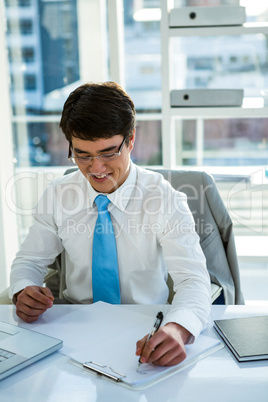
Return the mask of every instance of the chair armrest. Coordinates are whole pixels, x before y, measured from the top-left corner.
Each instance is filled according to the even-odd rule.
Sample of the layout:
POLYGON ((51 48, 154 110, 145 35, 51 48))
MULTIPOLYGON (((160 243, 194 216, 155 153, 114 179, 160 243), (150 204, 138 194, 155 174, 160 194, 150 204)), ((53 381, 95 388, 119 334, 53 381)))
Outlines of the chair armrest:
POLYGON ((212 303, 219 297, 222 292, 222 287, 214 283, 211 283, 211 299, 212 303))

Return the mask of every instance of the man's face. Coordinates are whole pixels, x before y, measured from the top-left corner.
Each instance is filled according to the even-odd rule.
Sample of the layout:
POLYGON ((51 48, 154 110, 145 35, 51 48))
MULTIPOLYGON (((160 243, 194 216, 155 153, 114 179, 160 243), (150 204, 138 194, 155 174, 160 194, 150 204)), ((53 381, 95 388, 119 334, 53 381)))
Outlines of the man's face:
MULTIPOLYGON (((77 163, 79 169, 97 192, 107 193, 111 193, 121 186, 128 176, 129 173, 130 153, 134 145, 135 131, 129 141, 129 145, 124 144, 121 151, 121 155, 117 157, 117 158, 107 162, 101 161, 96 158, 85 164, 77 163)), ((101 139, 94 141, 83 140, 73 137, 72 141, 73 157, 93 157, 105 154, 117 153, 124 139, 122 135, 115 135, 114 137, 106 139, 101 139)))

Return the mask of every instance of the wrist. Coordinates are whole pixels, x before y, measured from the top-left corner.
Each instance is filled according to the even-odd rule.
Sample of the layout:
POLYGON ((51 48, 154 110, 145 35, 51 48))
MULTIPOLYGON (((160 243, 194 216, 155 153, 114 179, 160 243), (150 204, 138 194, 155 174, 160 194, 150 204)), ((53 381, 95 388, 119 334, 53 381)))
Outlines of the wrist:
POLYGON ((190 333, 186 328, 185 328, 179 324, 174 322, 171 322, 166 324, 168 326, 172 326, 178 330, 184 343, 185 344, 189 343, 189 341, 192 337, 191 331, 190 333))
POLYGON ((12 301, 15 306, 17 302, 17 299, 18 295, 25 289, 23 289, 13 295, 12 301))

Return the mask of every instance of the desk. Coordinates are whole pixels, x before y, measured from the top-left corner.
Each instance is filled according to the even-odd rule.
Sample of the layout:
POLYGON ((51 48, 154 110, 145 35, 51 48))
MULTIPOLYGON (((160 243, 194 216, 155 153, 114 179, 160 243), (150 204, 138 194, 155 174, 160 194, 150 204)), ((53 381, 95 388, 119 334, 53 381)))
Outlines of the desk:
MULTIPOLYGON (((268 402, 268 361, 238 364, 226 347, 200 361, 196 364, 149 388, 142 391, 131 391, 116 384, 110 383, 99 377, 95 377, 69 363, 69 358, 57 352, 5 379, 0 382, 0 402, 30 402, 34 401, 43 402, 134 402, 164 402, 168 401, 193 402, 226 402, 230 401, 243 402, 250 402, 254 401, 263 402, 268 402)), ((211 316, 212 320, 216 319, 260 315, 268 315, 268 306, 213 306, 211 316)), ((13 305, 2 306, 0 308, 0 319, 12 324, 20 322, 22 326, 31 328, 31 324, 24 323, 16 317, 13 305)), ((55 305, 49 314, 61 316, 77 309, 82 309, 86 306, 76 305, 55 305)), ((151 317, 160 306, 127 306, 121 306, 121 308, 133 309, 151 317)), ((211 327, 208 332, 215 333, 211 327)))

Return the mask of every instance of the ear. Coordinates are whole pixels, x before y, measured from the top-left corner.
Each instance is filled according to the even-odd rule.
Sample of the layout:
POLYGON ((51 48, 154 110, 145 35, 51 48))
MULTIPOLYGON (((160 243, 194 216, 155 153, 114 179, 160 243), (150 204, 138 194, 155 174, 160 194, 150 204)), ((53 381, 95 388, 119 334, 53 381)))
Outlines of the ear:
POLYGON ((129 146, 129 150, 131 153, 131 149, 132 150, 134 146, 135 138, 136 131, 134 130, 132 135, 129 140, 129 144, 128 148, 129 146))

